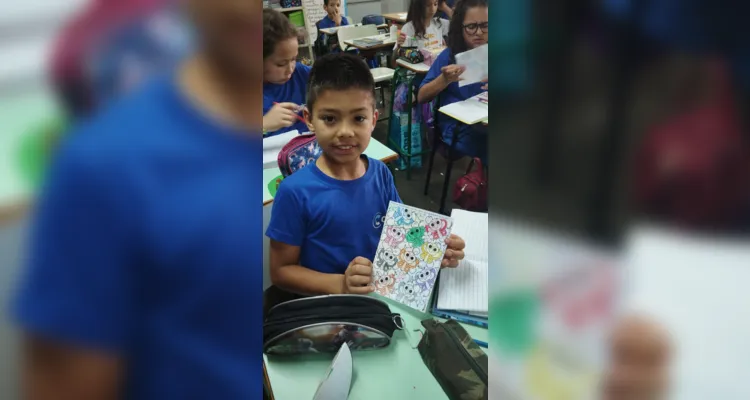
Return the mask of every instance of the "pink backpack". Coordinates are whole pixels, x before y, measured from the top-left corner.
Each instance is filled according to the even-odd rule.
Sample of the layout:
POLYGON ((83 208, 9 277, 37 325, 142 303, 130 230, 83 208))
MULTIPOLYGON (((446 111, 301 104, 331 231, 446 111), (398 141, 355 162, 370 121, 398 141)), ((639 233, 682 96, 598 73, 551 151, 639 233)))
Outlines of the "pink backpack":
POLYGON ((285 145, 279 153, 277 161, 280 171, 285 178, 295 172, 315 162, 322 152, 315 138, 315 133, 310 133, 301 135, 295 137, 285 145))

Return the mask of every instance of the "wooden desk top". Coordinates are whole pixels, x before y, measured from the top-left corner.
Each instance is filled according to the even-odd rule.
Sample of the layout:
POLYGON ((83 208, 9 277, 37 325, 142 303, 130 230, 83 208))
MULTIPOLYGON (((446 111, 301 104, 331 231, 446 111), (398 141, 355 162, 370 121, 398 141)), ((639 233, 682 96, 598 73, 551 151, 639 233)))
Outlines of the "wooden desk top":
POLYGON ((388 20, 403 24, 406 23, 407 12, 403 12, 401 13, 393 13, 383 14, 383 17, 387 20, 388 20))

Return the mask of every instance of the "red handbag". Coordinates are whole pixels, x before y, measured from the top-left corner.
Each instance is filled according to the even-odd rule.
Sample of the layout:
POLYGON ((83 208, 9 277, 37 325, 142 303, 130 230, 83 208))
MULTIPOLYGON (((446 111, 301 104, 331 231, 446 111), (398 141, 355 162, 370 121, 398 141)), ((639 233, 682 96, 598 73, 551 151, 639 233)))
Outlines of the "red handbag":
POLYGON ((480 211, 484 212, 488 210, 487 201, 487 192, 488 184, 482 163, 479 158, 475 158, 467 170, 466 174, 457 180, 453 190, 453 201, 463 209, 471 211, 480 211))

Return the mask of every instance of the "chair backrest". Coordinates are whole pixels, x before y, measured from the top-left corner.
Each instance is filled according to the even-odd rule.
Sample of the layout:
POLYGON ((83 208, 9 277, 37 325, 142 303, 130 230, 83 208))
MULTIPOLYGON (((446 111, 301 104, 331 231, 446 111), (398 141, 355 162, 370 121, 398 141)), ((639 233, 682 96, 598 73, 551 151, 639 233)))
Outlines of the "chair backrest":
POLYGON ((338 40, 340 45, 343 50, 346 50, 346 45, 343 43, 348 40, 360 39, 365 37, 378 35, 377 25, 364 25, 341 29, 337 30, 338 40))
POLYGON ((365 25, 373 24, 374 25, 381 25, 385 24, 385 18, 381 15, 375 14, 371 14, 363 17, 362 18, 362 24, 365 25))

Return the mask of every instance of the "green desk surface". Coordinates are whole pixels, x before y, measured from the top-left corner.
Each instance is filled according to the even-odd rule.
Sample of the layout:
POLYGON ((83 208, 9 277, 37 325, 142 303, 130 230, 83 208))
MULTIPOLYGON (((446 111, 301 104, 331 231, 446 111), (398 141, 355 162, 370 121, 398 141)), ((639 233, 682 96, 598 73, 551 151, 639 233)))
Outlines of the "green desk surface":
POLYGON ((46 128, 54 129, 54 122, 58 117, 59 111, 54 98, 44 90, 10 97, 0 97, 0 217, 9 210, 17 209, 32 200, 34 189, 42 172, 46 157, 44 148, 46 128))
MULTIPOLYGON (((396 331, 390 346, 382 350, 352 352, 354 373, 349 400, 391 400, 412 398, 416 399, 443 400, 448 398, 422 360, 416 347, 421 335, 420 331, 407 334, 403 331, 396 331)), ((281 358, 264 356, 266 369, 275 400, 294 400, 311 399, 333 360, 333 354, 281 358)), ((380 297, 389 303, 392 311, 401 314, 405 323, 405 330, 423 329, 419 321, 435 317, 416 311, 384 298, 380 297)), ((487 342, 488 334, 486 329, 464 325, 473 338, 487 342)))
MULTIPOLYGON (((380 142, 372 138, 364 153, 370 157, 387 163, 397 159, 398 155, 392 150, 380 142)), ((263 173, 264 191, 263 204, 264 206, 272 202, 275 194, 271 192, 271 182, 281 177, 281 171, 276 167, 264 169, 263 173)))

